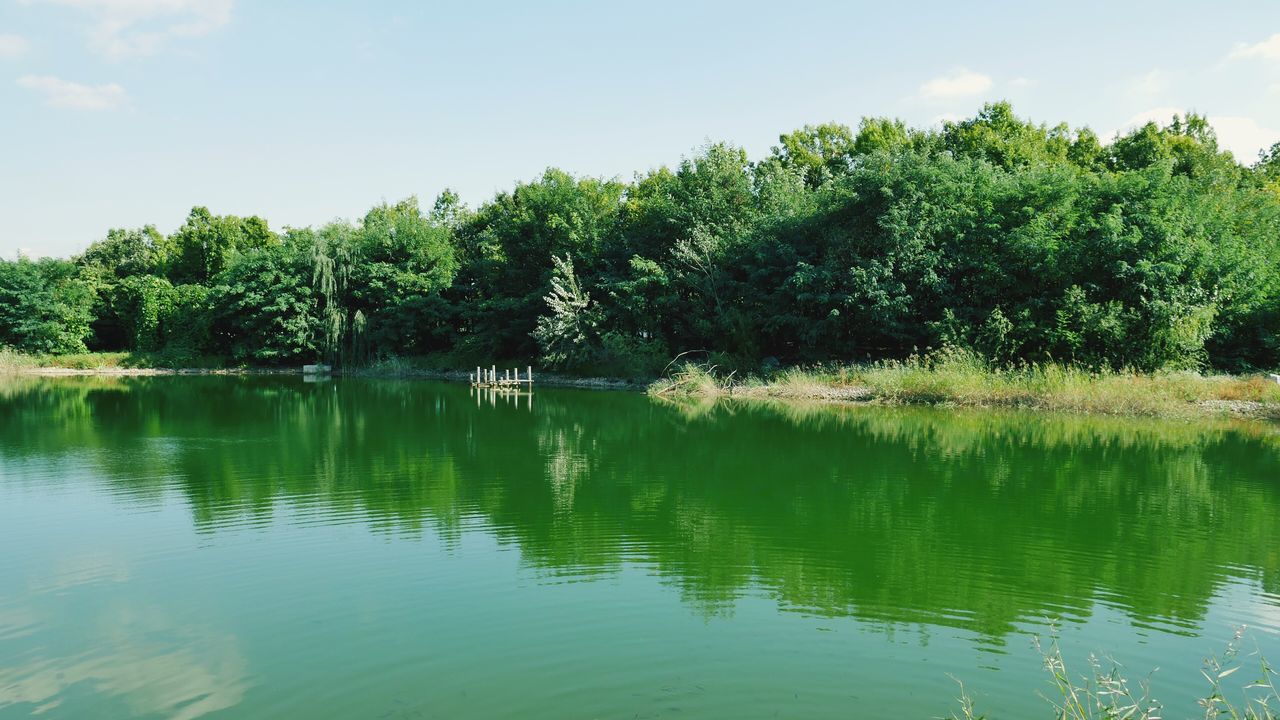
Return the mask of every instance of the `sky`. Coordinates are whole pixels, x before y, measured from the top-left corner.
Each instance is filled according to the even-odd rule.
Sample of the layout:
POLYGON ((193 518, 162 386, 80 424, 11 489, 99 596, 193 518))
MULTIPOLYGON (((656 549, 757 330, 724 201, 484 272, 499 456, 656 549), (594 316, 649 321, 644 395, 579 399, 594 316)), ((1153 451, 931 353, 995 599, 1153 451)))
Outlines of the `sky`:
POLYGON ((180 225, 192 206, 205 205, 217 214, 262 215, 277 229, 360 217, 371 205, 417 195, 426 206, 443 188, 454 188, 472 207, 552 166, 580 175, 623 178, 678 161, 709 141, 731 141, 761 158, 785 131, 828 120, 855 126, 863 116, 893 116, 922 127, 972 115, 987 101, 1009 99, 1018 114, 1042 122, 1089 126, 1106 138, 1127 127, 1190 109, 1208 116, 1224 146, 1248 163, 1280 137, 1280 0, 1007 2, 787 2, 717 1, 432 3, 419 0, 0 0, 0 256, 71 256, 115 228, 153 224, 166 234, 180 225))

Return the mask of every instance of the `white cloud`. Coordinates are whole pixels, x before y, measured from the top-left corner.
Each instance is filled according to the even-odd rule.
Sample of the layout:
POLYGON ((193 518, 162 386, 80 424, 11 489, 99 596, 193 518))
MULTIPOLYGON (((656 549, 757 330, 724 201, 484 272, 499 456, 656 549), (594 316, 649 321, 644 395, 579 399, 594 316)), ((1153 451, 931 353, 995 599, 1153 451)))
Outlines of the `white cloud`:
POLYGON ((1276 33, 1265 40, 1254 44, 1238 43, 1230 54, 1228 59, 1253 59, 1280 60, 1280 33, 1276 33))
POLYGON ((964 119, 961 115, 954 113, 943 113, 936 116, 931 119, 931 125, 940 126, 950 123, 954 123, 964 119))
POLYGON ((90 32, 90 45, 96 51, 111 57, 154 54, 175 39, 197 37, 216 31, 230 22, 234 0, 20 0, 26 4, 55 5, 79 9, 92 15, 96 21, 90 32))
POLYGON ((921 85, 918 92, 918 98, 927 101, 941 101, 968 98, 980 95, 993 87, 993 81, 989 76, 962 68, 957 68, 949 73, 930 80, 921 85))
POLYGON ((1150 122, 1154 122, 1158 125, 1163 126, 1170 123, 1174 115, 1184 116, 1188 111, 1184 108, 1169 106, 1162 106, 1149 109, 1134 115, 1127 120, 1117 132, 1123 132, 1140 127, 1150 122))
POLYGON ((1029 88, 1037 85, 1038 81, 1025 77, 1018 77, 1009 81, 1008 85, 1012 88, 1029 88))
MULTIPOLYGON (((1219 147, 1232 153, 1237 161, 1250 165, 1258 156, 1259 152, 1280 141, 1280 129, 1264 127, 1252 118, 1241 116, 1217 115, 1208 115, 1207 119, 1217 135, 1219 147)), ((1186 115, 1185 109, 1173 107, 1156 107, 1138 114, 1128 119, 1124 125, 1118 132, 1124 132, 1150 122, 1155 122, 1162 126, 1168 124, 1175 114, 1186 115)))
POLYGON ((1155 69, 1137 78, 1131 83, 1130 88, 1133 93, 1150 96, 1159 94, 1170 87, 1170 79, 1166 73, 1158 69, 1155 69))
POLYGON ((0 34, 0 57, 15 57, 21 55, 26 52, 28 45, 27 41, 22 36, 11 34, 0 34))
POLYGON ((114 83, 92 86, 64 80, 56 77, 27 75, 18 79, 18 85, 42 93, 45 97, 48 105, 81 110, 106 110, 118 107, 126 101, 125 90, 119 85, 114 83))
POLYGON ((1260 151, 1270 148, 1274 144, 1280 141, 1280 129, 1264 127, 1252 118, 1237 116, 1212 116, 1208 119, 1217 133, 1220 147, 1231 151, 1238 161, 1249 164, 1256 160, 1260 151))

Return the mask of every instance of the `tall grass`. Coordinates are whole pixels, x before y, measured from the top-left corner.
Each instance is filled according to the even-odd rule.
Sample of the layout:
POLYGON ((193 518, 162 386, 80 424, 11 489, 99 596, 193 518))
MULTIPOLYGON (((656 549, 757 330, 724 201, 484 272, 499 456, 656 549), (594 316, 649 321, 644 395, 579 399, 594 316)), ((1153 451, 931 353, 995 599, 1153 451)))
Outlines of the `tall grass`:
POLYGON ((17 352, 9 348, 0 347, 0 372, 15 372, 30 369, 40 366, 38 360, 31 356, 17 352))
MULTIPOLYGON (((1161 720, 1166 717, 1163 706, 1151 695, 1149 683, 1144 680, 1133 682, 1125 677, 1116 662, 1105 664, 1095 656, 1089 656, 1089 673, 1076 676, 1067 666, 1055 635, 1047 649, 1036 638, 1035 645, 1051 678, 1053 694, 1045 697, 1055 720, 1161 720)), ((1254 659, 1255 667, 1250 671, 1240 655, 1240 647, 1245 628, 1240 627, 1221 656, 1210 656, 1203 661, 1201 673, 1208 683, 1205 694, 1198 700, 1199 711, 1193 713, 1209 720, 1280 720, 1280 695, 1276 683, 1276 671, 1261 656, 1254 659), (1238 677, 1250 677, 1249 673, 1257 673, 1233 691, 1226 686, 1238 677), (1236 676, 1243 669, 1247 675, 1236 676)), ((952 720, 986 720, 978 711, 976 702, 960 684, 959 712, 951 715, 952 720)))
POLYGON ((1263 376, 1244 377, 1175 372, 1146 374, 1130 371, 1093 370, 1054 363, 995 366, 968 350, 946 349, 932 353, 870 364, 788 369, 771 375, 736 381, 705 365, 683 365, 651 386, 650 392, 661 395, 728 395, 861 399, 890 404, 945 404, 985 407, 1021 407, 1072 412, 1158 416, 1186 416, 1210 413, 1235 413, 1280 419, 1280 385, 1263 376))
POLYGON ((732 375, 725 377, 718 375, 716 366, 708 364, 685 363, 678 366, 665 378, 654 382, 649 389, 650 394, 661 395, 672 394, 694 396, 711 396, 727 393, 731 394, 734 388, 732 375))
POLYGON ((175 350, 159 352, 95 352, 57 355, 20 353, 9 348, 0 348, 0 372, 20 372, 41 369, 100 370, 181 368, 186 369, 215 369, 225 367, 226 359, 216 356, 206 356, 175 350))

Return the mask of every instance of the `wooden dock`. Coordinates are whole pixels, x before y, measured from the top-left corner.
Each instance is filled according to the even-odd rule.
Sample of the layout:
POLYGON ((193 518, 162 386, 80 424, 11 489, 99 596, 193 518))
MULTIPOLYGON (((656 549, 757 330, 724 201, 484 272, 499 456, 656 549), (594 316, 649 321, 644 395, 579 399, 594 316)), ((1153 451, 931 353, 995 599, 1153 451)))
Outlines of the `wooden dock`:
POLYGON ((500 376, 497 368, 495 364, 489 369, 484 369, 478 366, 475 373, 470 376, 471 386, 479 388, 510 392, 515 392, 527 390, 531 391, 533 383, 532 366, 527 367, 526 372, 522 377, 518 368, 504 369, 500 376))

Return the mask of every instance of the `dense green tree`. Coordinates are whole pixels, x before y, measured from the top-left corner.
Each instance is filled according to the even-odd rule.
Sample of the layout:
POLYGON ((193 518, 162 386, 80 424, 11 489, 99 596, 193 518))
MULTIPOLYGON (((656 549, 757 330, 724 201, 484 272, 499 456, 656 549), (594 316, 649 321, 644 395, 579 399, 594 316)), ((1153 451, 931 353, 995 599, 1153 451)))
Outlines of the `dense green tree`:
POLYGON ((313 264, 311 255, 296 246, 274 245, 238 257, 219 277, 209 296, 212 318, 213 342, 224 348, 234 361, 273 364, 301 361, 314 361, 319 356, 318 337, 322 331, 318 304, 312 281, 313 264))
MULTIPOLYGON (((92 349, 138 349, 135 331, 139 320, 128 313, 139 308, 136 296, 126 285, 131 279, 162 274, 168 260, 169 241, 150 224, 138 229, 111 229, 103 240, 94 242, 74 260, 81 268, 81 275, 90 281, 95 291, 95 303, 93 311, 92 333, 87 345, 92 349)), ((131 289, 136 290, 138 286, 134 281, 131 289)))
POLYGON ((580 365, 590 360, 599 343, 600 313, 587 292, 582 288, 574 269, 572 260, 567 257, 553 257, 554 267, 551 290, 545 299, 550 312, 539 318, 533 334, 542 349, 542 357, 555 366, 580 365))
POLYGON ((888 118, 864 118, 859 125, 859 130, 854 140, 854 151, 857 157, 870 156, 878 152, 893 154, 914 146, 924 137, 922 133, 911 131, 902 120, 888 118))
POLYGON ((518 185, 511 193, 500 193, 493 201, 480 208, 461 231, 459 241, 463 264, 459 275, 464 311, 462 321, 472 346, 482 353, 504 357, 516 356, 533 357, 538 351, 532 333, 545 307, 542 298, 550 291, 554 257, 568 257, 581 269, 593 270, 608 236, 615 230, 623 193, 622 183, 587 178, 576 179, 562 171, 551 169, 535 182, 518 185))
POLYGON ((1280 143, 1277 143, 1267 150, 1260 153, 1258 160, 1253 167, 1253 171, 1264 187, 1278 197, 1280 197, 1280 143))
POLYGON ((99 270, 105 275, 123 278, 139 275, 156 274, 161 271, 166 261, 168 247, 166 238, 152 224, 133 230, 111 229, 105 239, 93 243, 76 259, 82 266, 99 270))
POLYGON ((773 156, 785 166, 798 172, 810 187, 817 187, 831 179, 847 173, 855 156, 855 138, 849 127, 835 123, 827 123, 816 126, 808 125, 797 131, 781 135, 778 140, 780 144, 772 149, 773 156))
POLYGON ((161 328, 162 319, 170 316, 177 301, 177 294, 173 286, 163 278, 147 275, 139 275, 126 278, 118 285, 113 298, 113 309, 117 317, 121 319, 131 350, 154 351, 160 349, 163 340, 161 328))
POLYGON ((438 200, 431 214, 423 215, 414 197, 393 205, 379 205, 368 212, 354 238, 358 260, 351 272, 350 305, 368 321, 368 340, 382 351, 392 353, 422 353, 444 349, 450 334, 447 327, 452 317, 441 293, 452 284, 458 262, 455 250, 454 226, 460 221, 460 207, 454 194, 446 193, 438 200))
POLYGON ((95 296, 92 284, 80 276, 79 268, 67 261, 46 259, 37 261, 21 258, 16 261, 0 261, 0 345, 27 352, 40 353, 84 353, 89 335, 95 296))
POLYGON ((258 217, 214 216, 207 208, 197 207, 192 209, 183 226, 168 239, 167 276, 175 283, 194 283, 207 284, 230 265, 235 256, 279 243, 277 236, 271 232, 265 220, 258 217))
POLYGON ((1042 163, 1059 163, 1067 160, 1073 141, 1070 130, 1065 123, 1052 127, 1035 124, 1017 117, 1007 102, 987 104, 975 118, 945 124, 942 134, 942 146, 956 155, 985 160, 1005 169, 1042 163))
POLYGON ((683 352, 722 353, 727 363, 798 362, 898 357, 946 345, 964 346, 996 362, 1057 360, 1094 367, 1251 369, 1280 364, 1280 145, 1246 166, 1220 148, 1208 120, 1193 113, 1139 126, 1104 144, 1090 129, 1041 124, 1018 117, 1007 103, 991 103, 971 118, 924 130, 887 118, 863 118, 856 131, 832 122, 783 134, 770 154, 754 164, 740 147, 710 143, 672 167, 659 167, 626 182, 571 175, 553 168, 472 210, 447 190, 425 212, 414 199, 374 207, 360 220, 273 234, 260 217, 216 216, 201 207, 169 238, 150 228, 112 231, 69 265, 7 264, 0 334, 14 347, 76 349, 86 340, 80 296, 88 291, 93 348, 225 353, 240 362, 287 362, 315 358, 358 363, 374 357, 448 352, 462 362, 536 358, 594 372, 652 373, 683 352))
POLYGON ((174 287, 171 300, 161 317, 161 336, 163 349, 179 357, 190 357, 208 353, 218 353, 221 349, 212 345, 211 328, 213 319, 209 302, 211 293, 210 288, 201 285, 185 284, 174 287))

